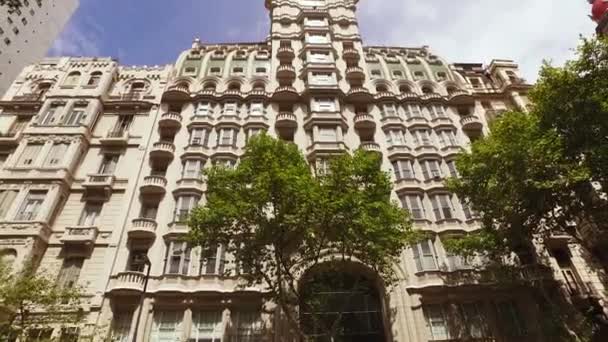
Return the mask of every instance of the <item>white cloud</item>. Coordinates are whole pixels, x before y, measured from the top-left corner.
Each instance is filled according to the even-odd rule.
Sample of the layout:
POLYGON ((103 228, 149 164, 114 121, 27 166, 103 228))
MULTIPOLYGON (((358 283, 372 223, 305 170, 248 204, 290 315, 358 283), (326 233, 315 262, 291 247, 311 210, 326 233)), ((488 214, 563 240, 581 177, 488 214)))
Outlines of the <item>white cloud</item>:
POLYGON ((587 1, 515 0, 502 1, 496 0, 461 0, 455 1, 439 0, 365 0, 359 4, 359 15, 362 34, 367 45, 421 46, 429 45, 431 50, 453 63, 460 62, 479 62, 488 63, 495 58, 512 59, 519 63, 524 77, 532 81, 536 79, 538 71, 543 59, 550 59, 556 64, 560 64, 573 55, 572 51, 577 46, 580 33, 587 36, 593 33, 595 24, 586 16, 591 11, 587 1))
POLYGON ((83 18, 84 19, 78 22, 73 21, 68 24, 60 36, 55 41, 49 50, 48 55, 55 56, 99 56, 101 49, 96 42, 102 41, 101 40, 103 29, 96 25, 94 21, 83 18))

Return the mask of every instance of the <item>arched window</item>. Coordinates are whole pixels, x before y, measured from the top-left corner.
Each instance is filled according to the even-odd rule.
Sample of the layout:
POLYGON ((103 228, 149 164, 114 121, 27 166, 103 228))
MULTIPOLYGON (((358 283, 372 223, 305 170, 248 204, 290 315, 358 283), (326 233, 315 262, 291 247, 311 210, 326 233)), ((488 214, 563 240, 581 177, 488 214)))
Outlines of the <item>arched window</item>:
POLYGON ((409 93, 411 93, 412 92, 410 87, 406 85, 401 85, 399 88, 400 93, 404 94, 409 93))
POLYGON ((255 83, 253 86, 253 90, 256 91, 265 91, 265 85, 262 83, 255 83))
POLYGON ((388 88, 384 85, 379 85, 377 86, 376 87, 376 92, 380 93, 381 92, 387 92, 388 90, 388 88))
POLYGON ((43 95, 51 88, 52 84, 48 82, 42 82, 44 83, 39 83, 36 88, 35 92, 41 95, 41 96, 43 95))
POLYGON ((449 95, 450 95, 454 94, 457 90, 457 88, 452 86, 448 86, 450 87, 447 87, 447 91, 449 95))
POLYGON ((69 86, 74 86, 78 85, 79 81, 80 81, 81 73, 77 71, 75 71, 70 73, 69 73, 65 80, 64 85, 69 86))
POLYGON ((17 254, 16 250, 12 249, 2 249, 4 250, 0 250, 0 263, 4 266, 10 268, 12 267, 16 259, 17 255, 17 254))
POLYGON ((204 84, 203 89, 207 91, 212 91, 216 90, 216 84, 213 82, 208 82, 204 84))
POLYGON ((315 273, 306 280, 303 285, 303 302, 301 306, 301 322, 304 333, 308 336, 314 337, 313 341, 329 341, 328 333, 334 324, 338 325, 336 341, 349 341, 382 342, 386 341, 380 293, 374 283, 363 275, 341 271, 332 268, 330 271, 315 273))
POLYGON ((432 87, 428 86, 424 86, 423 88, 422 86, 422 92, 425 94, 430 94, 434 93, 434 91, 432 87))
POLYGON ((88 86, 96 86, 98 85, 100 81, 102 76, 102 72, 98 71, 97 71, 90 73, 90 77, 87 83, 88 86))
POLYGON ((134 93, 138 94, 143 92, 145 90, 146 86, 144 82, 133 82, 130 87, 129 90, 130 93, 134 93))
POLYGON ((241 89, 241 85, 238 83, 231 83, 230 85, 229 83, 228 90, 235 91, 240 91, 241 89))

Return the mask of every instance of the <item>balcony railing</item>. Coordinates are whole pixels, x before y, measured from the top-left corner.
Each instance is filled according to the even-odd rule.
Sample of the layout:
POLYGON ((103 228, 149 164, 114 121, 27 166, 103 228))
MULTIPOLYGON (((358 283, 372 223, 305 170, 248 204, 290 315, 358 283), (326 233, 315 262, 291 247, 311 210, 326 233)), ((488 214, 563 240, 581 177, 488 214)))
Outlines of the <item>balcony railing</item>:
POLYGON ((75 243, 90 244, 94 243, 97 237, 98 233, 98 228, 93 226, 76 226, 74 227, 66 227, 65 232, 61 239, 62 242, 67 243, 75 243))

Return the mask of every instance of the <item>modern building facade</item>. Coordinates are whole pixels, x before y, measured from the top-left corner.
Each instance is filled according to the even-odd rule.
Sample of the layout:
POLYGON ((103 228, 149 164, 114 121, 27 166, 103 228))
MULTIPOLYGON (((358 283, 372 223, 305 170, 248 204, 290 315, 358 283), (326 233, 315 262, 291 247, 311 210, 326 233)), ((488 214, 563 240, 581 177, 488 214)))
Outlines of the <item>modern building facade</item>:
POLYGON ((8 0, 4 6, 0 6, 0 94, 4 93, 25 66, 38 61, 44 57, 55 40, 62 31, 65 25, 79 5, 79 0, 8 0))
MULTIPOLYGON (((0 256, 17 267, 30 257, 40 263, 40 268, 57 274, 61 286, 83 285, 87 288, 86 320, 79 334, 114 341, 239 341, 287 341, 281 320, 261 308, 263 289, 238 287, 238 277, 222 277, 223 271, 236 265, 222 250, 204 251, 181 240, 188 230, 185 220, 192 208, 205 202, 205 186, 200 169, 219 163, 231 167, 237 163, 248 138, 262 131, 298 145, 316 170, 321 172, 331 156, 360 148, 382 154, 383 168, 393 175, 395 199, 411 212, 417 228, 431 233, 433 238, 406 250, 397 266, 399 281, 392 289, 373 288, 376 295, 361 300, 356 311, 364 317, 346 341, 455 341, 473 338, 477 341, 546 341, 537 324, 542 315, 525 286, 497 287, 474 273, 466 259, 446 253, 441 239, 479 229, 474 212, 444 188, 443 178, 459 174, 452 160, 472 140, 488 132, 488 123, 510 108, 526 110, 528 85, 519 75, 517 64, 508 60, 493 60, 489 65, 449 63, 426 47, 364 46, 356 21, 357 0, 266 0, 271 22, 270 39, 259 43, 206 45, 197 40, 170 67, 127 67, 107 58, 52 58, 24 68, 0 102, 0 256)), ((545 252, 554 269, 521 269, 521 282, 542 280, 552 271, 568 295, 604 297, 604 287, 573 241, 557 238, 545 252)), ((60 337, 63 328, 39 333, 60 337)))

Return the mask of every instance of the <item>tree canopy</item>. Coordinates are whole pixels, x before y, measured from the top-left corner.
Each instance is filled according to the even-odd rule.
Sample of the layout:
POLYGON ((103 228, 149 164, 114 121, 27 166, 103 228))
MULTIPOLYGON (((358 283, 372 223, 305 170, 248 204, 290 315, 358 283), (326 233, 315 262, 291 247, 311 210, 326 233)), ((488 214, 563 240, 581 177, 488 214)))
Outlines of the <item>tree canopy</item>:
POLYGON ((376 273, 385 285, 389 285, 395 276, 393 267, 403 249, 414 237, 407 213, 390 199, 392 186, 389 176, 380 169, 380 157, 374 153, 357 151, 353 154, 343 154, 331 159, 328 171, 323 174, 313 174, 311 167, 297 146, 262 134, 251 139, 238 165, 233 169, 214 167, 204 171, 207 182, 206 204, 194 210, 189 220, 190 240, 206 249, 212 249, 221 244, 235 260, 236 268, 246 285, 262 285, 274 303, 278 304, 287 318, 293 331, 304 337, 296 313, 297 306, 303 304, 302 290, 299 283, 306 271, 322 264, 355 262, 365 265, 376 273))

